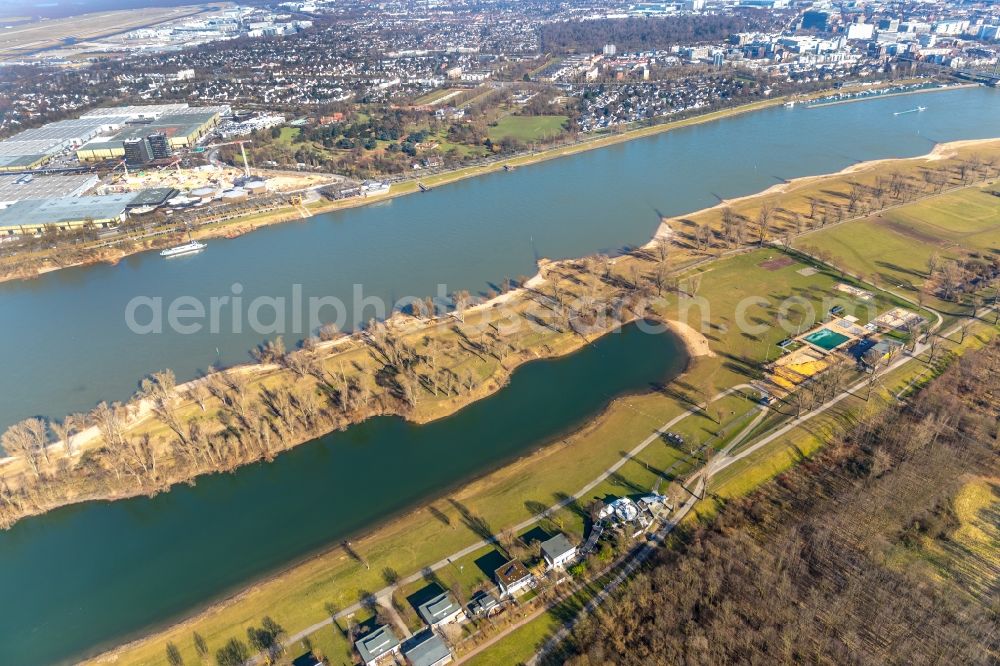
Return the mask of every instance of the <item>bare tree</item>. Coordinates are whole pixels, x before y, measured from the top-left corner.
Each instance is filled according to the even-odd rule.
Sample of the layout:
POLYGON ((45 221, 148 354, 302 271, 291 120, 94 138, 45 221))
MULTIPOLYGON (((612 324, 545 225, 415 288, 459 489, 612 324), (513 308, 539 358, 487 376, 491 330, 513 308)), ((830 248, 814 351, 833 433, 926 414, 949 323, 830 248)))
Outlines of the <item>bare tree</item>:
POLYGON ((759 245, 763 246, 767 241, 773 225, 773 219, 774 209, 772 204, 768 203, 764 203, 761 207, 758 213, 755 224, 755 230, 759 245))
POLYGON ((74 452, 72 438, 84 424, 80 421, 78 421, 79 415, 75 414, 70 414, 64 418, 61 422, 57 421, 50 422, 49 426, 58 440, 62 443, 67 456, 72 456, 74 452))
POLYGON ((664 237, 658 237, 655 242, 655 248, 657 255, 658 262, 664 265, 668 263, 671 243, 669 239, 664 237))
POLYGON ((859 204, 863 197, 864 191, 863 187, 858 182, 851 182, 848 197, 848 207, 851 212, 855 212, 858 208, 859 204))
POLYGON ((470 296, 468 292, 463 290, 461 290, 454 293, 452 298, 454 305, 454 310, 463 323, 465 319, 464 313, 470 302, 470 296))
POLYGON ((47 460, 45 429, 45 423, 39 418, 28 418, 9 427, 0 438, 0 442, 7 453, 20 458, 27 464, 36 478, 40 476, 40 469, 42 460, 47 460))
POLYGON ((937 253, 933 252, 928 256, 926 264, 927 268, 927 275, 929 278, 933 277, 937 270, 940 265, 940 257, 937 253))
POLYGON ((140 395, 151 402, 153 412, 161 422, 173 431, 182 442, 186 442, 187 432, 177 412, 176 405, 176 379, 174 374, 170 369, 158 372, 142 380, 140 387, 140 395))

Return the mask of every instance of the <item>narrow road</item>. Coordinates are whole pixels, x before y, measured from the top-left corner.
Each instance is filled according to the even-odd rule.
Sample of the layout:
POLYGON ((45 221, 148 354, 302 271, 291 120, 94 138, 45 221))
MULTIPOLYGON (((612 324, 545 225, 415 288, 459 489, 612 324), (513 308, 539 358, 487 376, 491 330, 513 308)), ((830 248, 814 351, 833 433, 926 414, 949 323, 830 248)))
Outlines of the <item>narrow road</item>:
MULTIPOLYGON (((586 614, 592 612, 602 603, 646 560, 671 531, 682 521, 704 494, 708 482, 715 474, 736 462, 745 458, 810 419, 821 414, 867 385, 867 380, 862 380, 839 394, 823 405, 797 418, 735 455, 727 455, 759 421, 763 414, 752 423, 700 471, 691 478, 698 481, 694 493, 668 523, 636 553, 635 557, 576 615, 551 636, 528 662, 528 666, 536 666, 544 655, 568 637, 572 630, 586 614)), ((931 345, 918 343, 911 354, 906 354, 886 368, 887 373, 917 359, 931 345)), ((947 338, 959 331, 963 324, 959 323, 940 336, 947 338)), ((978 319, 995 307, 990 305, 975 313, 972 318, 978 319)))

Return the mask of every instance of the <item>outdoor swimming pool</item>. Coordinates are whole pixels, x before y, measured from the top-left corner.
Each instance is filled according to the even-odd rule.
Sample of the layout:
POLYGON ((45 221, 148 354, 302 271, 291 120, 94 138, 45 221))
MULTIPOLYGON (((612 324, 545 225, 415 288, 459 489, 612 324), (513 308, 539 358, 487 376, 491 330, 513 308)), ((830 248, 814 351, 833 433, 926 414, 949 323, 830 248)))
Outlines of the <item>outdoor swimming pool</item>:
POLYGON ((823 328, 806 336, 804 340, 827 351, 833 350, 850 339, 849 337, 826 328, 823 328))

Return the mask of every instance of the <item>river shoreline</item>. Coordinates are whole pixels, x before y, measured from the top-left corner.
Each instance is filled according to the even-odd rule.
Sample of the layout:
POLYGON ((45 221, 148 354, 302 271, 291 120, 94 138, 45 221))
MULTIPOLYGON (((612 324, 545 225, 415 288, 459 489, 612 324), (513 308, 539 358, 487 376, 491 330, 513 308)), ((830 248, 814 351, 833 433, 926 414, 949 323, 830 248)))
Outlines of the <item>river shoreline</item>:
MULTIPOLYGON (((281 572, 275 574, 269 579, 259 581, 224 600, 206 607, 194 616, 187 618, 171 626, 178 627, 187 626, 207 614, 245 597, 260 586, 288 575, 292 568, 291 566, 281 572)), ((948 154, 949 150, 996 141, 998 139, 984 139, 986 140, 964 141, 940 144, 928 155, 917 158, 901 158, 904 159, 941 159, 948 154)), ((381 523, 363 531, 365 534, 385 528, 426 507, 425 503, 410 509, 388 522, 381 523)), ((839 172, 821 176, 809 177, 810 180, 836 177, 861 168, 895 160, 873 160, 868 162, 860 163, 839 172)), ((699 356, 690 339, 686 339, 676 327, 674 332, 684 341, 690 355, 694 357, 699 356)), ((114 655, 127 647, 149 639, 148 636, 125 646, 120 647, 110 653, 106 653, 99 658, 114 660, 114 655)), ((540 450, 506 464, 505 467, 514 467, 535 456, 540 455, 540 450)), ((314 554, 307 559, 314 559, 331 550, 328 548, 319 553, 314 554)), ((754 198, 766 196, 770 189, 746 198, 754 198)), ((610 405, 592 420, 598 421, 609 409, 610 405)), ((461 485, 473 485, 478 481, 474 478, 461 485)), ((591 422, 581 425, 582 430, 591 427, 591 422)), ((299 565, 308 560, 299 560, 299 565)), ((479 307, 490 307, 487 303, 479 307)))
MULTIPOLYGON (((507 386, 513 373, 522 366, 533 361, 562 358, 578 351, 583 347, 641 318, 629 310, 622 320, 589 336, 571 335, 568 343, 555 350, 547 348, 531 349, 500 364, 497 371, 471 393, 452 398, 444 410, 431 414, 416 414, 388 411, 368 411, 361 419, 345 424, 339 429, 353 427, 374 417, 395 416, 420 426, 451 416, 469 405, 494 395, 507 386)), ((207 470, 199 469, 192 474, 162 479, 155 487, 138 487, 116 492, 74 496, 24 512, 2 527, 9 529, 22 520, 40 516, 62 507, 92 502, 112 502, 167 492, 175 485, 194 482, 198 477, 224 473, 234 473, 242 467, 268 461, 256 458, 251 460, 236 460, 233 464, 207 470)), ((539 271, 522 286, 473 305, 464 311, 464 317, 479 313, 488 317, 494 308, 528 298, 531 292, 547 283, 547 274, 576 260, 550 261, 542 259, 539 263, 539 271)), ((401 336, 427 335, 453 326, 456 322, 455 313, 448 312, 427 320, 418 320, 397 311, 384 323, 401 336)), ((125 427, 131 433, 156 420, 152 399, 136 398, 126 404, 130 415, 125 427)), ((237 373, 252 381, 259 381, 291 371, 274 363, 248 363, 227 368, 226 373, 237 373)), ((73 459, 78 460, 86 453, 97 449, 101 444, 97 425, 73 435, 73 459)), ((320 343, 316 348, 332 353, 328 357, 366 347, 362 337, 355 334, 320 343)), ((275 452, 274 457, 334 432, 337 428, 316 433, 309 433, 286 442, 275 452)), ((176 400, 189 400, 190 391, 205 383, 205 377, 176 385, 173 391, 176 400)), ((14 469, 19 459, 9 456, 0 459, 0 478, 28 473, 23 469, 14 469)), ((675 333, 691 357, 703 355, 707 342, 698 349, 688 344, 697 337, 692 330, 683 335, 675 333)), ((65 450, 64 442, 58 441, 47 446, 51 455, 61 455, 65 450)))
MULTIPOLYGON (((1000 138, 948 142, 939 144, 927 154, 911 158, 889 158, 862 162, 833 173, 792 179, 755 194, 723 201, 713 206, 669 219, 675 220, 724 207, 737 202, 746 202, 784 193, 797 186, 840 177, 892 162, 926 161, 931 162, 943 159, 962 148, 999 142, 1000 138)), ((429 418, 404 414, 370 413, 363 420, 350 423, 349 427, 375 416, 395 415, 417 424, 423 424, 452 415, 466 406, 492 395, 506 386, 512 373, 523 364, 536 360, 561 357, 573 353, 593 340, 574 338, 575 343, 554 354, 535 351, 532 357, 520 357, 508 367, 502 364, 499 374, 480 386, 475 393, 454 401, 447 410, 429 418)), ((42 515, 63 506, 98 501, 116 501, 168 491, 173 485, 190 482, 199 476, 234 471, 248 464, 255 464, 259 460, 239 461, 234 466, 198 472, 194 475, 166 480, 157 488, 91 496, 80 496, 24 513, 5 527, 9 528, 21 520, 42 515)), ((548 273, 579 259, 552 261, 540 259, 538 272, 524 285, 469 307, 465 314, 484 312, 527 296, 529 291, 546 284, 548 273)), ((415 320, 411 317, 398 312, 387 320, 388 325, 404 335, 422 334, 453 325, 456 321, 453 313, 446 313, 429 320, 415 320)), ((691 358, 712 354, 707 341, 697 330, 678 322, 665 322, 682 342, 691 358)), ((227 372, 246 374, 252 379, 260 379, 286 370, 275 364, 247 363, 226 368, 227 372)), ((147 398, 131 402, 132 415, 128 424, 129 429, 136 428, 154 418, 151 402, 147 398)), ((99 435, 96 425, 74 435, 75 458, 97 447, 99 435)), ((329 350, 359 344, 357 335, 344 335, 334 340, 320 343, 320 349, 329 350)), ((646 247, 650 247, 673 231, 665 218, 646 247)), ((182 396, 204 382, 204 377, 176 385, 175 395, 182 396)), ((313 434, 286 444, 276 455, 325 435, 329 432, 313 434)), ((0 478, 10 475, 17 458, 0 457, 0 478)), ((64 443, 57 441, 48 446, 54 452, 62 451, 64 443)), ((631 323, 639 317, 629 312, 629 318, 620 325, 631 323)), ((611 332, 613 328, 599 332, 598 338, 611 332)))
MULTIPOLYGON (((530 464, 553 449, 563 446, 566 439, 592 428, 599 423, 622 402, 650 391, 633 391, 610 398, 602 408, 583 421, 569 426, 562 432, 554 435, 493 469, 480 472, 438 489, 415 504, 392 513, 372 524, 349 533, 343 538, 301 556, 239 588, 199 607, 191 609, 176 620, 155 624, 134 632, 134 636, 108 650, 95 649, 93 655, 84 659, 91 663, 115 662, 117 654, 141 643, 155 633, 173 631, 194 625, 206 616, 245 598, 264 586, 279 582, 293 573, 298 568, 320 560, 343 548, 343 543, 359 541, 413 520, 416 514, 426 511, 434 504, 449 495, 461 496, 496 473, 530 464)), ((697 344, 694 348, 688 344, 697 341, 699 334, 684 323, 651 318, 658 324, 667 328, 687 356, 684 367, 671 381, 683 379, 695 359, 708 354, 697 344)), ((602 336, 618 334, 627 327, 637 325, 638 317, 605 332, 602 336)), ((583 346, 556 358, 538 359, 542 361, 561 360, 584 350, 583 346)), ((318 438, 304 444, 318 443, 318 438)), ((265 461, 256 464, 270 464, 265 461)))
POLYGON ((885 158, 858 162, 836 172, 795 178, 773 185, 762 191, 743 196, 724 199, 712 206, 674 216, 663 218, 653 237, 643 248, 652 250, 660 239, 670 239, 676 231, 670 223, 714 211, 721 210, 734 205, 788 193, 792 190, 826 180, 859 173, 890 163, 919 162, 932 163, 953 157, 961 149, 1000 143, 1000 137, 981 139, 961 140, 937 143, 931 151, 922 155, 911 157, 885 158))
POLYGON ((832 100, 827 102, 821 101, 811 104, 805 108, 822 108, 830 106, 881 99, 950 90, 979 86, 979 83, 968 83, 937 87, 931 87, 923 89, 903 91, 841 100, 832 100))
MULTIPOLYGON (((546 148, 530 154, 503 159, 481 166, 461 167, 425 178, 417 177, 393 185, 388 194, 367 198, 359 198, 315 204, 290 205, 267 212, 233 219, 191 232, 197 240, 229 239, 271 226, 310 219, 319 215, 387 202, 399 197, 422 193, 417 181, 430 183, 430 189, 483 175, 502 172, 506 169, 532 165, 679 129, 712 122, 778 106, 784 103, 785 97, 778 97, 714 111, 678 120, 668 120, 648 126, 628 129, 614 134, 592 138, 573 145, 546 148), (303 208, 309 213, 308 217, 303 216, 303 208)), ((151 242, 130 250, 117 249, 80 261, 37 269, 34 273, 12 272, 0 275, 0 283, 34 279, 62 269, 82 267, 104 264, 115 265, 127 257, 168 247, 182 236, 178 233, 163 242, 151 242)), ((960 89, 970 84, 962 84, 916 91, 908 94, 960 89)), ((825 89, 797 98, 804 101, 829 94, 832 89, 825 89)), ((888 88, 898 83, 885 83, 888 88)))

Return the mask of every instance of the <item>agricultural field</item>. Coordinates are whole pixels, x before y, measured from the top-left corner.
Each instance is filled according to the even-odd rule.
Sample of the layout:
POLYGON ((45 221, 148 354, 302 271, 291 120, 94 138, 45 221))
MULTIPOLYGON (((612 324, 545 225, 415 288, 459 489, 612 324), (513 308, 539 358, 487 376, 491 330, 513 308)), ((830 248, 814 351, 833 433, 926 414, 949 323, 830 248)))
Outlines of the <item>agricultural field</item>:
POLYGON ((509 138, 524 142, 529 142, 554 137, 564 132, 564 125, 568 118, 562 115, 542 116, 523 116, 509 115, 499 120, 496 125, 489 127, 488 136, 493 141, 498 141, 505 138, 509 138))

